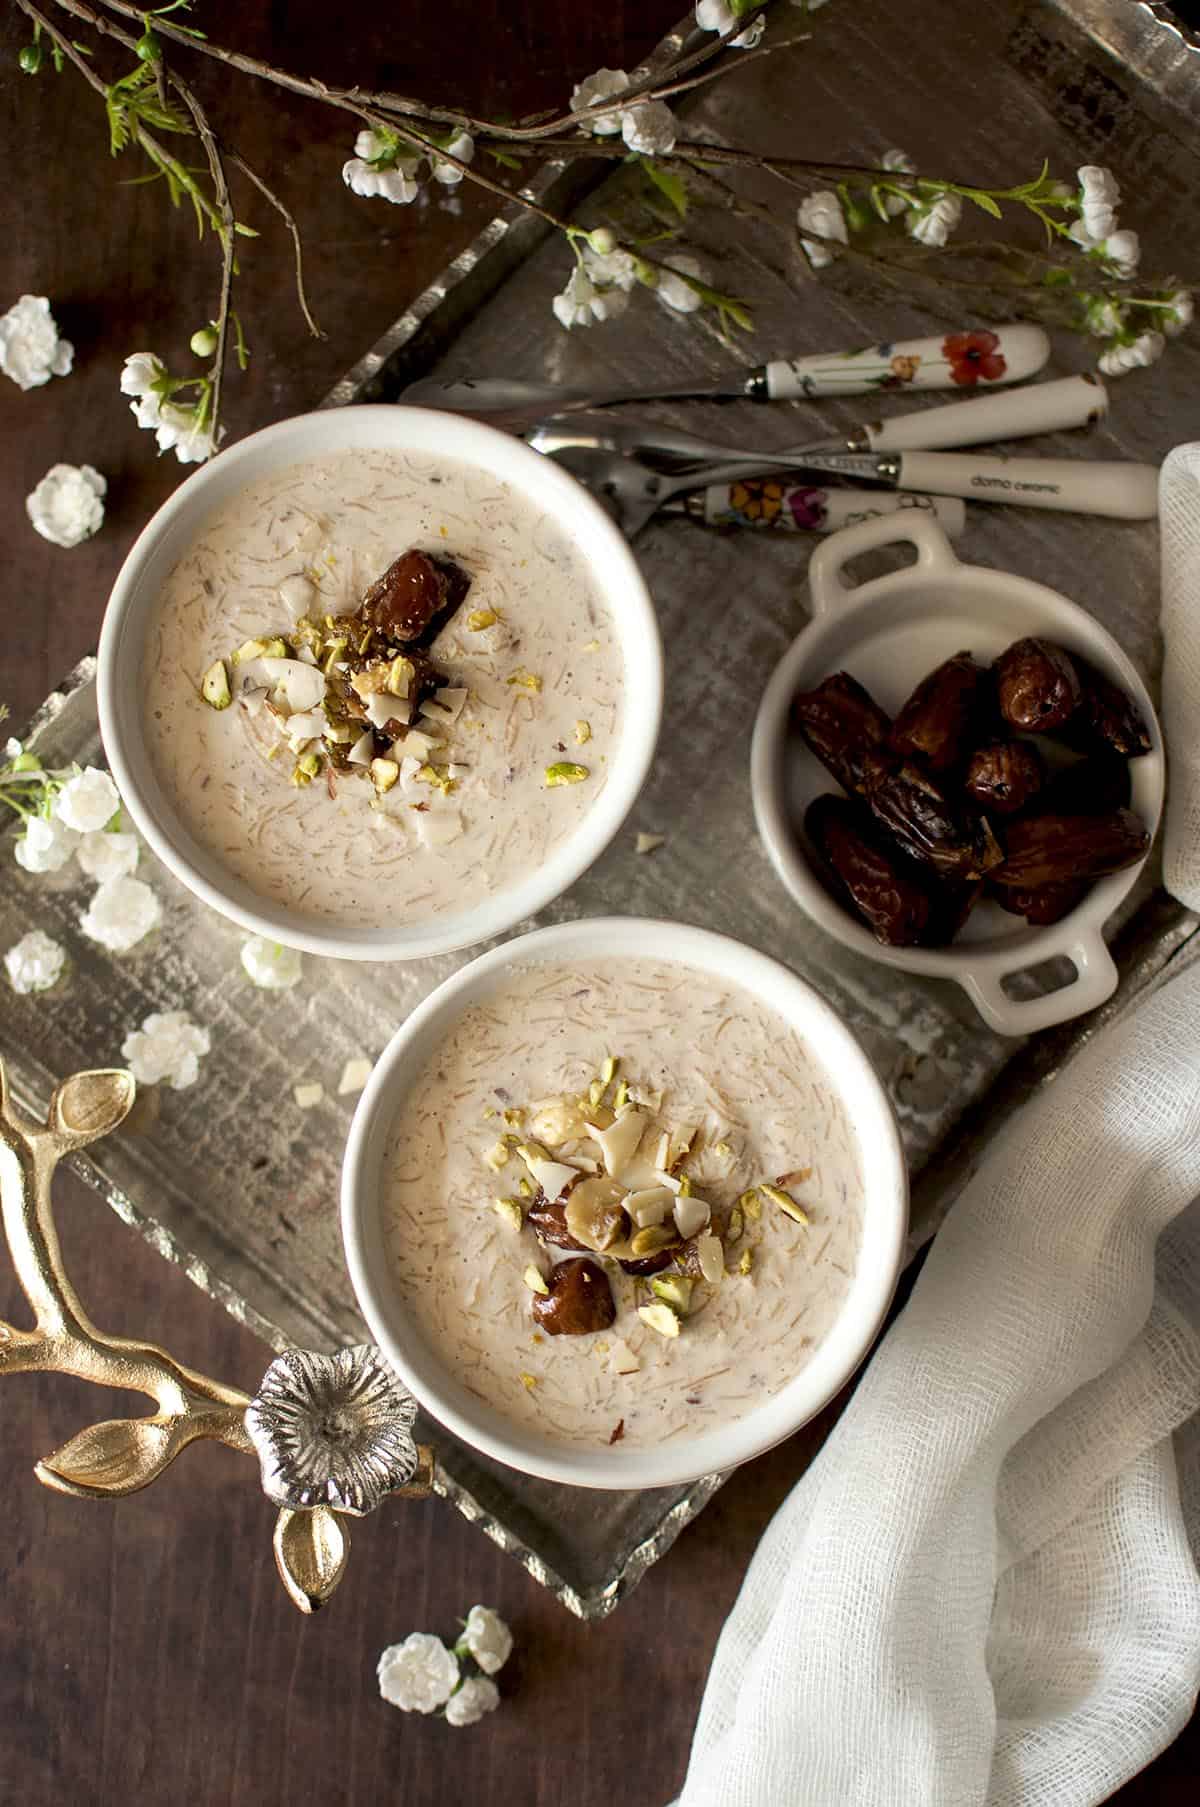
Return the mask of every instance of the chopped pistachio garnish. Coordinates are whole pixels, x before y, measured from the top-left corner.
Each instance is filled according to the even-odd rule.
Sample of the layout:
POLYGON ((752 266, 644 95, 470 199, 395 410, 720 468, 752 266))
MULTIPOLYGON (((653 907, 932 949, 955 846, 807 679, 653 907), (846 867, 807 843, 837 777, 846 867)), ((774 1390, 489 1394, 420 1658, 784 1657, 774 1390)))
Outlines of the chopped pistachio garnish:
POLYGON ((577 746, 586 744, 592 738, 590 724, 585 720, 577 720, 574 725, 574 739, 577 746))
POLYGON ((689 1197, 693 1195, 693 1190, 690 1177, 685 1173, 680 1176, 678 1197, 689 1197))
POLYGON ((403 655, 397 655, 392 661, 388 669, 385 686, 386 692, 406 700, 410 694, 411 685, 415 675, 415 669, 412 660, 403 655))
POLYGON ((421 765, 416 775, 417 780, 429 784, 440 791, 442 795, 449 795, 456 787, 456 780, 450 777, 446 769, 426 763, 421 765))
POLYGON ((593 1343, 592 1353, 598 1357, 602 1357, 608 1353, 611 1346, 606 1339, 600 1338, 593 1343))
POLYGON ((727 1141, 721 1140, 713 1145, 713 1153, 718 1157, 724 1159, 732 1158, 733 1150, 731 1146, 727 1141))
POLYGON ((738 1272, 744 1276, 749 1275, 753 1265, 753 1256, 751 1248, 746 1248, 742 1253, 738 1262, 738 1272))
POLYGON ((590 776, 589 768, 581 764, 561 760, 546 767, 544 775, 544 784, 546 788, 551 788, 583 782, 590 776))
POLYGON ((795 1221, 805 1226, 809 1225, 811 1221, 803 1207, 781 1188, 772 1184, 762 1183, 758 1189, 781 1209, 784 1213, 795 1221))
POLYGON ((511 1129, 520 1129, 524 1123, 526 1113, 523 1109, 517 1108, 503 1110, 504 1123, 511 1129))
MULTIPOLYGON (((235 665, 245 661, 266 656, 269 642, 258 638, 247 639, 231 653, 231 662, 235 665)), ((284 656, 286 650, 279 641, 280 651, 276 656, 284 656)))
POLYGON ((510 1150, 507 1140, 502 1138, 486 1153, 483 1158, 486 1165, 494 1171, 500 1171, 508 1162, 510 1158, 510 1150))
POLYGON ((310 750, 300 757, 293 770, 291 782, 298 787, 309 784, 321 771, 323 762, 321 756, 310 750))
POLYGON ((690 1305, 693 1282, 691 1278, 680 1275, 671 1275, 663 1277, 656 1276, 650 1279, 650 1288, 657 1298, 666 1303, 680 1315, 686 1315, 690 1305))
POLYGON ((671 1306, 661 1300, 649 1305, 638 1307, 638 1315, 647 1326, 663 1337, 670 1338, 678 1337, 680 1333, 680 1319, 671 1306))
POLYGON ((550 1290, 545 1278, 537 1266, 531 1263, 524 1270, 523 1279, 526 1286, 533 1292, 542 1296, 548 1296, 550 1290))
POLYGON ((584 644, 582 651, 589 653, 593 653, 600 650, 600 640, 594 639, 584 644))
POLYGON ((598 1078, 590 1082, 588 1093, 588 1105, 593 1108, 599 1104, 606 1088, 605 1083, 602 1079, 598 1078))
POLYGON ((517 1199, 509 1197, 495 1197, 493 1201, 493 1208, 497 1215, 514 1229, 520 1230, 523 1223, 523 1214, 521 1204, 517 1199))
POLYGON ((482 631, 495 624, 500 618, 497 612, 493 609, 478 609, 470 612, 467 617, 467 625, 470 630, 476 632, 482 631))
POLYGON ((674 1225, 663 1224, 651 1225, 637 1231, 630 1241, 630 1249, 634 1258, 640 1259, 674 1243, 679 1240, 678 1232, 674 1225))
POLYGON ((726 1240, 730 1243, 734 1243, 740 1240, 744 1232, 744 1219, 742 1209, 735 1205, 731 1211, 726 1232, 726 1240))
POLYGON ((370 774, 377 793, 382 795, 392 788, 399 776, 399 766, 396 761, 384 758, 375 758, 370 761, 370 774))
POLYGON ((665 842, 666 837, 661 834, 643 832, 637 834, 635 844, 635 852, 640 855, 646 855, 652 853, 665 842))
POLYGON ((761 1202, 756 1188, 752 1188, 743 1192, 738 1199, 738 1203, 747 1219, 757 1221, 761 1216, 761 1202))
POLYGON ((629 1088, 626 1080, 622 1077, 615 1092, 613 1102, 614 1111, 619 1112, 625 1107, 629 1097, 629 1088))
POLYGON ((525 1176, 521 1176, 518 1181, 518 1190, 522 1197, 527 1198, 533 1197, 534 1189, 529 1179, 525 1176))
POLYGON ((227 669, 224 661, 219 659, 204 674, 200 688, 202 699, 217 711, 229 707, 232 697, 227 669))
POLYGON ((543 687, 542 677, 523 668, 519 668, 508 677, 507 682, 510 686, 518 687, 533 692, 540 692, 543 687))
POLYGON ((527 1372, 520 1373, 520 1379, 526 1390, 532 1393, 538 1384, 537 1377, 527 1372))
POLYGON ((482 1114, 484 1120, 490 1120, 495 1118, 498 1114, 495 1108, 489 1105, 484 1107, 482 1114))
POLYGON ((348 637, 339 637, 331 640, 328 644, 323 664, 323 670, 326 675, 330 674, 334 666, 341 660, 349 645, 348 637))
POLYGON ((610 1056, 605 1058, 600 1071, 600 1077, 605 1088, 616 1076, 619 1065, 619 1057, 610 1056))

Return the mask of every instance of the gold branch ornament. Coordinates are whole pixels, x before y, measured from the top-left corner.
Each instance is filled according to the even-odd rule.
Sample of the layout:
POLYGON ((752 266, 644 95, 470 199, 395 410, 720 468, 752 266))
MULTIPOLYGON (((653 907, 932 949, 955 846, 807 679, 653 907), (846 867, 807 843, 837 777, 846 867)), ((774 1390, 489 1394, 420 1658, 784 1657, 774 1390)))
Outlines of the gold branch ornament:
POLYGON ((306 1614, 327 1602, 342 1578, 350 1546, 345 1517, 365 1515, 387 1496, 426 1497, 432 1489, 433 1452, 412 1438, 417 1403, 369 1345, 325 1355, 290 1348, 272 1362, 254 1399, 188 1368, 155 1345, 105 1334, 90 1321, 65 1270, 50 1203, 53 1176, 60 1159, 117 1129, 132 1109, 137 1090, 131 1073, 118 1069, 81 1072, 56 1087, 45 1125, 29 1120, 12 1102, 0 1061, 0 1204, 6 1238, 19 1282, 35 1317, 32 1331, 0 1322, 0 1377, 19 1372, 56 1372, 150 1396, 158 1409, 148 1417, 110 1420, 89 1426, 35 1466, 42 1484, 79 1498, 112 1498, 131 1494, 155 1480, 189 1443, 208 1438, 259 1458, 263 1489, 279 1509, 273 1541, 276 1564, 290 1598, 306 1614))

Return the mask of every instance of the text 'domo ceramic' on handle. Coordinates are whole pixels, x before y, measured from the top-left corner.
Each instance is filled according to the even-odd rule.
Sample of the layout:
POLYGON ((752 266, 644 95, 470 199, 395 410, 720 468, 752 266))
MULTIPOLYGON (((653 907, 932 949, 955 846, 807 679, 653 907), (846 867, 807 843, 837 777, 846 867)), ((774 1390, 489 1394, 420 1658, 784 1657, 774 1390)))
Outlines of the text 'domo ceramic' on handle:
POLYGON ((1003 1036, 1021 1036, 1061 1024, 1100 1006, 1115 992, 1119 974, 1099 929, 1088 929, 1058 948, 1038 946, 1036 961, 1039 965, 1056 954, 1066 958, 1074 969, 1073 974, 1063 985, 1043 995, 1024 999, 1010 996, 1004 989, 1003 979, 1013 979, 1031 963, 1014 951, 1006 958, 993 955, 982 960, 972 971, 956 976, 991 1030, 1003 1036))
POLYGON ((1158 513, 1158 468, 1152 465, 1134 462, 1038 458, 985 457, 967 453, 912 451, 896 455, 895 481, 903 488, 991 503, 1001 503, 1129 520, 1152 520, 1158 513))
POLYGON ((908 578, 913 566, 858 584, 847 582, 843 574, 849 561, 891 544, 911 544, 916 553, 916 569, 929 573, 952 573, 960 565, 947 537, 931 513, 909 509, 896 514, 882 515, 840 530, 816 548, 809 563, 808 582, 812 612, 815 618, 853 601, 857 603, 908 578))
POLYGON ((1047 335, 1039 326, 1017 325, 956 330, 934 337, 880 344, 852 352, 816 354, 798 359, 770 361, 765 367, 768 397, 773 400, 919 389, 956 389, 966 391, 1019 382, 1037 373, 1047 363, 1050 347, 1047 335))

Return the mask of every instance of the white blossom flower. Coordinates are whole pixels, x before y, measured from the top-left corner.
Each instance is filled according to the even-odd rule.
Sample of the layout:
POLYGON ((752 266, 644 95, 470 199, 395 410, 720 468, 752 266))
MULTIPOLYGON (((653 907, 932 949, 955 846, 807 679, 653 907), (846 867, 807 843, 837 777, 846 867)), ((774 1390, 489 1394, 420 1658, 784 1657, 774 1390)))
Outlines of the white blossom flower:
POLYGON ((637 283, 637 264, 633 254, 619 249, 602 255, 589 247, 585 247, 583 254, 583 265, 586 275, 594 285, 602 289, 614 288, 627 294, 637 283))
POLYGON ((377 1674, 382 1698, 402 1710, 426 1714, 434 1712, 449 1699, 459 1679, 458 1658, 434 1634, 412 1633, 401 1643, 390 1646, 383 1651, 378 1661, 377 1674))
MULTIPOLYGON (((893 173, 914 174, 916 170, 915 162, 903 149, 891 148, 884 152, 880 160, 881 167, 893 173)), ((888 216, 893 218, 906 211, 911 203, 900 195, 890 194, 884 197, 884 207, 888 216)))
MULTIPOLYGON (((699 29, 723 35, 736 25, 736 16, 727 0, 698 0, 695 9, 695 21, 699 29)), ((763 37, 766 26, 766 17, 762 16, 750 28, 730 40, 730 48, 754 49, 763 37)))
POLYGON ((126 358, 120 377, 120 389, 123 394, 140 398, 150 393, 155 382, 160 380, 166 374, 165 367, 154 354, 147 352, 138 352, 126 358))
POLYGON ((139 857, 139 843, 134 833, 98 829, 83 835, 77 849, 78 862, 83 871, 98 884, 134 873, 139 857))
POLYGON ((79 834, 54 818, 33 817, 29 820, 24 835, 15 843, 14 854, 18 864, 29 873, 43 873, 59 871, 71 859, 79 842, 79 834))
POLYGON ((1099 255, 1114 266, 1119 276, 1128 279, 1135 275, 1140 261, 1140 243, 1138 234, 1131 230, 1120 230, 1106 237, 1098 247, 1099 255))
POLYGON ((453 1727, 464 1727, 475 1723, 499 1705, 500 1695, 495 1683, 485 1677, 475 1677, 467 1680, 452 1694, 445 1707, 445 1720, 453 1727))
POLYGON ((1122 333, 1125 327, 1125 316, 1123 310, 1108 297, 1082 298, 1087 330, 1092 336, 1110 338, 1122 333))
POLYGON ((58 462, 49 470, 26 500, 26 511, 34 528, 43 538, 63 548, 73 548, 92 536, 102 525, 104 517, 103 497, 107 487, 105 478, 90 464, 79 467, 58 462))
POLYGON ((24 390, 43 385, 53 376, 65 376, 72 368, 74 350, 72 344, 59 336, 48 298, 25 294, 0 317, 0 369, 24 390))
POLYGON ((501 1669, 511 1653, 513 1646, 512 1634, 506 1623, 491 1609, 477 1604, 470 1609, 461 1641, 480 1668, 488 1675, 493 1675, 501 1669))
POLYGON ((621 130, 624 141, 631 151, 648 156, 665 155, 673 150, 676 140, 676 121, 669 107, 662 101, 648 101, 630 109, 621 115, 621 130))
POLYGON ((910 210, 907 223, 910 235, 926 246, 939 247, 945 245, 950 234, 959 224, 962 213, 962 198, 956 194, 942 193, 934 198, 927 208, 910 210))
POLYGON ((155 892, 143 881, 127 875, 108 880, 99 886, 90 904, 79 920, 84 933, 113 953, 125 953, 138 943, 161 920, 161 906, 155 892))
POLYGON ((65 951, 60 944, 40 930, 32 930, 4 954, 4 962, 10 983, 16 992, 24 995, 49 989, 56 983, 64 967, 66 956, 65 951))
POLYGON ((552 309, 560 324, 567 328, 590 325, 593 320, 601 321, 612 317, 623 309, 627 302, 627 296, 618 288, 600 291, 583 269, 577 266, 562 293, 553 298, 552 309))
POLYGON ((120 796, 109 774, 100 768, 89 767, 65 783, 54 801, 54 814, 69 828, 84 834, 101 829, 110 821, 120 808, 120 796))
POLYGON ((199 1072, 199 1060, 210 1051, 211 1041, 208 1031, 192 1023, 185 1011, 149 1014, 140 1030, 130 1032, 123 1041, 121 1053, 138 1084, 166 1084, 175 1089, 184 1089, 195 1083, 199 1072))
POLYGON ((399 163, 393 168, 378 168, 358 157, 344 163, 342 173, 344 182, 355 193, 366 198, 382 198, 394 204, 408 204, 416 199, 420 186, 413 172, 417 166, 416 162, 410 165, 399 163))
POLYGON ((20 756, 23 749, 21 741, 14 737, 9 737, 5 744, 5 755, 6 759, 13 760, 20 756))
POLYGON ((689 313, 703 307, 703 299, 690 284, 683 279, 684 275, 703 280, 703 265, 691 255, 671 253, 672 269, 658 269, 658 280, 654 288, 655 295, 664 304, 675 312, 689 313))
MULTIPOLYGON (((463 163, 471 163, 474 157, 475 145, 473 137, 465 131, 461 131, 444 147, 445 151, 463 163)), ((452 186, 459 184, 463 179, 463 172, 442 157, 434 158, 433 167, 433 178, 443 185, 452 186)))
POLYGON ((241 948, 241 963, 247 975, 256 986, 266 990, 283 990, 293 987, 302 978, 302 958, 299 952, 256 935, 247 940, 241 948))
POLYGON ((199 426, 196 408, 183 407, 165 400, 159 405, 154 423, 156 438, 160 451, 173 449, 179 462, 184 464, 205 462, 216 451, 212 425, 199 426))
POLYGON ((1098 366, 1102 373, 1111 376, 1121 375, 1135 368, 1149 366, 1161 357, 1165 348, 1165 340, 1161 332, 1150 330, 1130 342, 1116 341, 1105 349, 1098 361, 1098 366))
POLYGON ((803 249, 812 268, 821 269, 832 263, 835 253, 820 239, 833 240, 844 244, 848 242, 847 226, 840 199, 834 191, 819 191, 805 197, 797 209, 797 224, 802 236, 803 249), (817 235, 816 240, 804 237, 805 232, 817 235))
POLYGON ((1077 225, 1087 237, 1077 238, 1074 227, 1069 235, 1084 246, 1099 244, 1112 233, 1116 225, 1116 207, 1120 197, 1120 187, 1110 171, 1100 166, 1088 166, 1078 168, 1080 217, 1077 225))
POLYGON ((1193 320, 1194 306, 1192 294, 1183 288, 1163 297, 1158 316, 1161 329, 1167 336, 1174 337, 1183 332, 1193 320))
MULTIPOLYGON (((583 112, 592 107, 604 105, 624 93, 630 87, 630 78, 625 71, 602 68, 573 88, 570 103, 572 112, 583 112)), ((584 120, 579 121, 582 129, 598 136, 616 135, 622 131, 623 114, 613 111, 591 122, 584 120)))

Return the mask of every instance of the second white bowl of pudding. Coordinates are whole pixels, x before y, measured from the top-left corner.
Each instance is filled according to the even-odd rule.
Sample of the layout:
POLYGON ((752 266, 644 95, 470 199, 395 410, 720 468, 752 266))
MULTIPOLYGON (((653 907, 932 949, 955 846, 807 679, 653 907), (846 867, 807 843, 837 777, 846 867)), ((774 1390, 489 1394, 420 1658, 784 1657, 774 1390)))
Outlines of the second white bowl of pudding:
POLYGON ((582 921, 538 931, 480 957, 440 987, 402 1026, 378 1063, 352 1123, 343 1172, 343 1231, 351 1279, 374 1338, 425 1408, 465 1442, 518 1469, 568 1484, 612 1488, 668 1486, 738 1464, 779 1442, 824 1407, 863 1359, 884 1317, 900 1269, 907 1218, 906 1170, 894 1119, 881 1085, 852 1035, 813 989, 777 963, 726 937, 671 923, 619 918, 582 921))
POLYGON ((662 699, 662 654, 652 602, 626 543, 606 515, 566 472, 507 435, 466 419, 403 406, 343 408, 288 420, 244 440, 192 475, 145 528, 118 576, 106 614, 97 669, 102 740, 123 799, 153 850, 195 894, 247 929, 307 951, 351 958, 400 959, 445 952, 502 933, 567 889, 616 834, 645 778, 656 742, 662 699), (432 582, 433 618, 420 626, 432 582))

